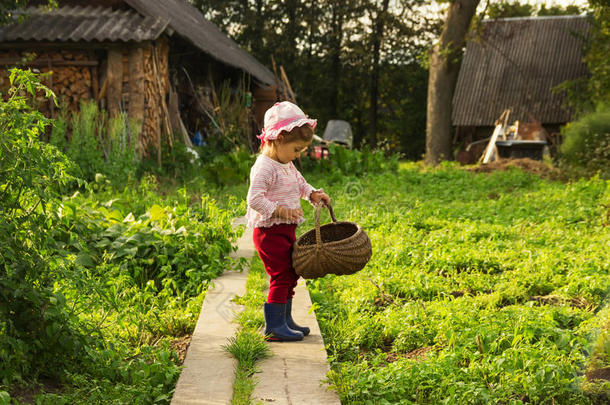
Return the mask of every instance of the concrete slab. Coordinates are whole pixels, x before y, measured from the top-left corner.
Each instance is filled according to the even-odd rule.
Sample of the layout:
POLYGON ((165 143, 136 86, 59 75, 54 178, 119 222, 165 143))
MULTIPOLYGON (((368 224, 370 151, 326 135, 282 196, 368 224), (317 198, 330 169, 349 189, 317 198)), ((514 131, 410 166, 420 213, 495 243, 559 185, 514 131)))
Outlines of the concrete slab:
POLYGON ((258 382, 253 395, 254 402, 260 401, 276 405, 341 405, 337 392, 329 389, 327 385, 322 383, 329 369, 327 357, 323 341, 314 311, 309 312, 312 304, 305 282, 301 279, 295 291, 295 296, 293 300, 293 317, 298 324, 310 327, 311 333, 299 342, 269 342, 273 355, 269 358, 262 360, 259 364, 260 373, 256 375, 258 382))
MULTIPOLYGON (((237 362, 232 356, 224 351, 222 346, 227 344, 227 339, 235 334, 238 325, 233 322, 236 312, 242 308, 231 301, 235 295, 244 295, 248 272, 227 271, 221 276, 217 278, 207 292, 183 366, 172 400, 171 405, 204 404, 209 405, 230 404, 233 392, 234 375, 237 362)), ((247 230, 238 242, 239 249, 231 256, 251 258, 254 253, 251 230, 247 230)))

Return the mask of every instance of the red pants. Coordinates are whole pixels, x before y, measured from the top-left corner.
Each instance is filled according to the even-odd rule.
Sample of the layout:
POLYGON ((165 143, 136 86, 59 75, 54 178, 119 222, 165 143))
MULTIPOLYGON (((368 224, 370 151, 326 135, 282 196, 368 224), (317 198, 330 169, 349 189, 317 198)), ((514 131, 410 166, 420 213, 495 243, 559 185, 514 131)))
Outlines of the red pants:
POLYGON ((294 291, 299 277, 296 273, 292 265, 292 245, 296 239, 295 232, 297 224, 282 224, 264 228, 255 228, 253 231, 253 242, 264 265, 266 271, 270 277, 270 286, 267 303, 285 303, 294 296, 294 291))

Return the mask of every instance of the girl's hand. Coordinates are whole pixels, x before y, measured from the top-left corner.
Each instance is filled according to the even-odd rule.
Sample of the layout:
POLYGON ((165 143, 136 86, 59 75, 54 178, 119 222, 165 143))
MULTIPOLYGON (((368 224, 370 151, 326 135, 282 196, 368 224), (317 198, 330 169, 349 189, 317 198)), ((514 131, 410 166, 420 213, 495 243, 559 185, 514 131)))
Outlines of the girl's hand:
POLYGON ((323 201, 325 205, 329 205, 331 200, 329 196, 323 192, 315 191, 311 193, 310 198, 311 202, 315 205, 319 204, 321 200, 322 201, 323 201))
POLYGON ((297 222, 299 218, 303 216, 304 214, 303 210, 300 208, 291 209, 283 206, 278 206, 272 216, 285 219, 295 222, 297 222))

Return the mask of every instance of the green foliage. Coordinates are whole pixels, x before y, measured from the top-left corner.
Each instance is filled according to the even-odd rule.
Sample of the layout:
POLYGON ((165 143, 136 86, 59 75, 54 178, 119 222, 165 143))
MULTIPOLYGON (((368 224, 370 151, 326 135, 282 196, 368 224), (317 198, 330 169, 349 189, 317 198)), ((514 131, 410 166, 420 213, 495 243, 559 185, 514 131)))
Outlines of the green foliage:
POLYGON ((229 153, 216 155, 211 161, 205 163, 202 172, 205 179, 211 184, 223 187, 247 182, 249 177, 250 170, 255 160, 255 156, 242 149, 238 149, 229 153))
POLYGON ((610 160, 610 105, 599 105, 597 111, 583 115, 581 118, 568 124, 562 128, 562 133, 564 140, 560 150, 562 160, 571 167, 584 169, 586 173, 592 174, 599 171, 601 176, 605 178, 610 178, 610 167, 608 163, 610 160))
POLYGON ((139 124, 134 121, 130 121, 125 113, 121 113, 116 117, 109 120, 106 111, 100 111, 94 101, 81 102, 80 112, 74 112, 69 119, 64 114, 60 116, 54 125, 50 140, 52 144, 65 151, 68 157, 80 167, 83 178, 91 182, 98 173, 105 175, 114 184, 121 185, 135 176, 139 159, 136 149, 136 138, 140 130, 139 124))
POLYGON ((575 5, 566 5, 565 7, 558 5, 552 5, 548 6, 542 3, 539 7, 526 3, 522 3, 518 1, 501 1, 499 2, 490 2, 488 3, 485 11, 488 18, 505 18, 518 17, 541 16, 575 15, 580 14, 583 10, 579 7, 575 5))
MULTIPOLYGON (((0 401, 10 401, 8 394, 20 387, 29 387, 40 378, 49 379, 62 387, 61 393, 37 395, 36 403, 169 403, 180 369, 177 354, 170 348, 171 339, 192 333, 209 281, 229 266, 240 267, 227 258, 237 234, 231 227, 233 212, 219 208, 210 196, 197 190, 181 188, 162 196, 155 178, 147 175, 138 183, 131 179, 121 192, 103 174, 97 174, 89 185, 73 176, 78 167, 54 146, 38 141, 49 121, 31 107, 32 99, 39 90, 53 96, 30 71, 12 70, 10 79, 14 85, 5 101, 0 102, 0 276, 0 401)), ((96 116, 93 108, 87 107, 76 120, 77 131, 88 143, 93 137, 93 124, 82 120, 96 116)), ((98 145, 110 151, 124 142, 122 126, 116 123, 98 145)))
POLYGON ((361 176, 372 173, 389 172, 398 170, 398 162, 400 155, 379 149, 372 151, 366 145, 359 150, 355 149, 351 150, 332 143, 329 147, 329 159, 315 160, 308 156, 303 156, 302 161, 305 171, 314 172, 322 172, 330 174, 338 179, 344 176, 361 176))
MULTIPOLYGON (((19 21, 23 21, 28 16, 22 14, 18 16, 14 15, 13 11, 17 9, 22 9, 26 8, 27 4, 27 0, 0 0, 0 26, 3 25, 12 23, 16 19, 19 21)), ((57 7, 57 0, 47 0, 45 2, 47 8, 57 7)))
MULTIPOLYGON (((584 373, 594 359, 604 359, 608 336, 601 333, 607 320, 606 303, 610 293, 610 254, 606 246, 610 236, 606 214, 610 182, 595 178, 566 184, 546 181, 517 169, 489 174, 472 174, 448 163, 429 171, 408 163, 396 173, 371 174, 360 178, 309 177, 331 195, 337 218, 361 224, 373 242, 373 257, 365 269, 351 276, 328 276, 308 283, 332 365, 329 381, 338 391, 343 403, 549 403, 594 404, 597 398, 583 390, 584 373), (370 200, 374 189, 375 203, 370 200)), ((311 207, 305 207, 308 218, 312 218, 311 207)))
POLYGON ((487 6, 487 14, 489 18, 498 18, 519 17, 523 17, 530 16, 534 15, 535 9, 534 5, 528 4, 522 4, 517 1, 510 2, 502 1, 500 2, 489 2, 487 6))
POLYGON ((39 372, 45 364, 49 368, 46 372, 49 376, 62 371, 62 364, 72 360, 82 351, 85 338, 75 327, 64 296, 53 288, 54 279, 49 272, 58 266, 59 257, 56 252, 48 254, 54 247, 54 240, 47 234, 58 222, 57 207, 60 201, 62 190, 74 183, 73 166, 64 155, 52 146, 39 141, 39 137, 49 122, 42 114, 31 109, 30 105, 37 92, 44 92, 46 96, 54 98, 53 93, 41 84, 39 78, 30 71, 10 69, 10 81, 13 86, 9 91, 7 101, 0 101, 0 214, 0 268, 2 272, 0 283, 0 358, 3 367, 0 371, 0 380, 5 381, 17 380, 26 375, 39 372), (56 350, 46 350, 49 346, 56 350))
POLYGON ((380 142, 387 140, 409 157, 419 158, 423 152, 423 143, 425 128, 425 100, 427 88, 427 73, 417 63, 418 58, 425 53, 438 28, 438 22, 423 13, 420 6, 426 3, 420 0, 399 0, 385 14, 381 13, 381 2, 348 0, 308 2, 263 0, 258 2, 207 0, 193 0, 194 4, 211 20, 266 66, 272 66, 272 56, 277 65, 284 68, 300 105, 307 114, 318 119, 319 127, 323 128, 329 119, 344 119, 353 126, 355 143, 358 147, 369 132, 371 111, 370 80, 362 80, 371 77, 374 44, 377 40, 373 23, 379 17, 384 26, 379 65, 378 130, 377 138, 380 142))
POLYGON ((554 5, 548 6, 541 4, 539 9, 537 13, 538 16, 549 16, 572 15, 576 15, 581 14, 583 10, 579 6, 573 5, 566 5, 565 8, 558 5, 554 5))
POLYGON ((608 105, 610 101, 610 63, 607 58, 610 51, 610 5, 604 0, 590 0, 589 5, 592 10, 589 14, 591 18, 589 20, 591 24, 590 35, 584 58, 589 73, 588 77, 567 81, 557 86, 557 90, 566 91, 566 102, 575 112, 577 116, 594 111, 599 104, 608 105))
POLYGON ((591 35, 591 45, 585 59, 588 68, 591 75, 588 85, 588 91, 590 95, 591 103, 594 105, 601 103, 609 104, 610 100, 610 63, 607 58, 610 53, 610 5, 604 0, 591 0, 590 3, 593 9, 593 25, 591 35))

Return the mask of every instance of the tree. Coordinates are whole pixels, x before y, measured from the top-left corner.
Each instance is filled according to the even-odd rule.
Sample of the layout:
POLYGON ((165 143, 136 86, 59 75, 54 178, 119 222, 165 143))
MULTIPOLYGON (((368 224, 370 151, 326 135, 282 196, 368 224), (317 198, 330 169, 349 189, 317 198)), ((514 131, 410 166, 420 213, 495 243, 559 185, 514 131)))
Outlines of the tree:
POLYGON ((376 14, 374 18, 372 41, 373 44, 372 49, 373 58, 372 63, 372 69, 370 87, 370 128, 369 132, 370 136, 369 140, 371 147, 375 148, 377 141, 377 111, 379 71, 380 67, 379 66, 381 43, 383 35, 385 16, 388 10, 389 0, 382 0, 382 4, 380 9, 376 10, 376 14))
MULTIPOLYGON (((6 24, 12 21, 14 17, 12 12, 17 9, 24 8, 31 3, 38 5, 38 4, 47 6, 48 7, 57 7, 57 0, 47 0, 41 1, 31 2, 27 0, 0 0, 0 25, 6 24)), ((19 18, 24 18, 23 14, 19 18)))
POLYGON ((487 17, 492 18, 499 18, 522 17, 530 16, 534 15, 535 7, 530 4, 521 4, 515 1, 510 3, 508 2, 499 2, 495 3, 491 2, 487 4, 486 9, 487 17))
POLYGON ((454 0, 449 7, 441 35, 431 54, 428 87, 426 133, 426 164, 433 165, 452 157, 451 144, 451 122, 452 100, 466 37, 470 24, 480 0, 454 0))
POLYGON ((591 45, 585 57, 585 61, 591 74, 588 84, 588 95, 592 105, 601 104, 610 105, 610 63, 608 57, 610 53, 610 6, 606 0, 590 0, 590 4, 593 9, 593 23, 591 37, 591 45))
POLYGON ((427 2, 423 0, 306 0, 299 1, 272 0, 190 0, 215 24, 266 66, 271 66, 271 56, 285 69, 295 92, 298 102, 309 115, 317 118, 322 131, 328 119, 346 119, 353 126, 355 146, 372 136, 377 140, 394 140, 395 145, 412 157, 420 157, 423 152, 423 142, 411 142, 416 135, 422 138, 425 126, 425 92, 421 92, 427 80, 424 70, 418 62, 423 49, 427 49, 432 38, 429 32, 436 27, 436 21, 421 13, 417 7, 427 2), (254 21, 260 21, 255 35, 252 25, 254 21))

